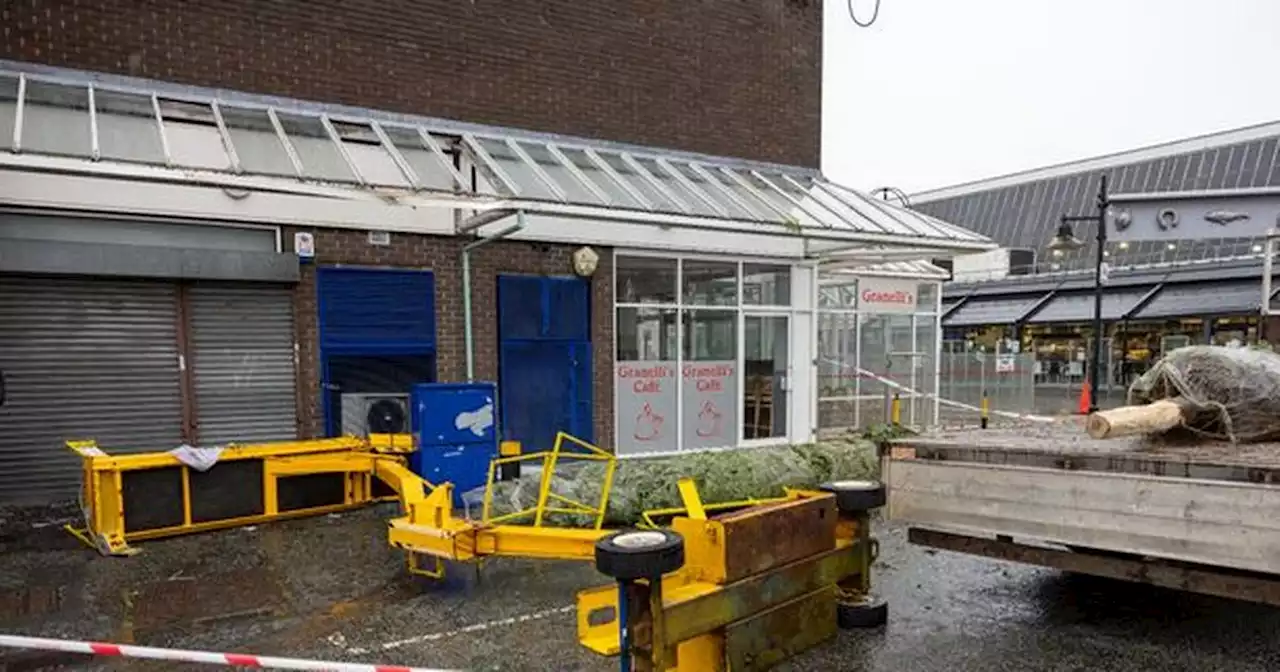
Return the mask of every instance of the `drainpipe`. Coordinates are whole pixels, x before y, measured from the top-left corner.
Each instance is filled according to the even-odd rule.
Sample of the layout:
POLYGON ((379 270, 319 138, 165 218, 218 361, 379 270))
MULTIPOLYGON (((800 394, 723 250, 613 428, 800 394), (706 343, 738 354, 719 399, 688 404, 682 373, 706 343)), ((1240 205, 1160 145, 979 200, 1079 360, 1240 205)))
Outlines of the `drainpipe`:
POLYGON ((474 345, 472 309, 471 266, 470 256, 471 251, 494 241, 502 239, 524 228, 525 224, 525 212, 517 211, 517 223, 490 236, 479 238, 464 245, 461 252, 463 293, 465 357, 467 382, 473 382, 475 377, 474 370, 474 345))

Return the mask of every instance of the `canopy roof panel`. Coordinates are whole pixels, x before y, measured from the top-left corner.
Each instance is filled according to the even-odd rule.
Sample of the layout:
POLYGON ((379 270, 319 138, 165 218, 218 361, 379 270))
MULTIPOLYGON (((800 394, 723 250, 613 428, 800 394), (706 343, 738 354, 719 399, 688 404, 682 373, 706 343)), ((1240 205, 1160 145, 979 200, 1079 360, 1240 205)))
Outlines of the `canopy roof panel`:
MULTIPOLYGON (((458 123, 379 111, 197 88, 0 61, 0 158, 20 169, 30 157, 61 157, 70 168, 93 174, 95 167, 112 166, 113 176, 129 176, 128 166, 146 167, 140 178, 190 180, 200 176, 255 176, 254 186, 290 191, 289 185, 325 186, 327 197, 349 192, 374 193, 385 200, 415 203, 415 196, 449 196, 483 212, 521 211, 675 226, 699 226, 893 247, 910 247, 947 252, 977 251, 995 247, 987 238, 922 214, 873 199, 832 182, 815 170, 458 123)), ((839 250, 814 250, 814 256, 837 256, 839 250)))

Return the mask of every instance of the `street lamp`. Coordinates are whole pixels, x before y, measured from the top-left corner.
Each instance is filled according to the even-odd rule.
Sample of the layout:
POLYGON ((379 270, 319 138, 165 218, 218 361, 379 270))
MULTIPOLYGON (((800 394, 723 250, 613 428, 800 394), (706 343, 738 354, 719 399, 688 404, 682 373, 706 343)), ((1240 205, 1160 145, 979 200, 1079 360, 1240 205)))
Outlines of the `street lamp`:
POLYGON ((1050 250, 1074 251, 1083 247, 1084 243, 1074 235, 1073 223, 1093 223, 1096 227, 1096 257, 1095 266, 1093 338, 1089 376, 1090 394, 1089 413, 1097 412, 1099 379, 1102 357, 1102 341, 1103 331, 1102 314, 1104 259, 1104 251, 1106 240, 1106 214, 1110 204, 1107 186, 1107 175, 1102 175, 1095 205, 1097 210, 1096 214, 1079 216, 1061 215, 1058 231, 1048 246, 1050 250))

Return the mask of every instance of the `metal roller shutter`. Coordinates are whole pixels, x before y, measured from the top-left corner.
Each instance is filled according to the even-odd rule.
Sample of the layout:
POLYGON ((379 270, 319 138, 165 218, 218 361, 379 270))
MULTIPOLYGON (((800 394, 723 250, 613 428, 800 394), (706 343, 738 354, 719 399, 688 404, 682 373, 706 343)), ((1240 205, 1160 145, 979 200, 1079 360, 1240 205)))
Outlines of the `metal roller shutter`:
POLYGON ((119 453, 170 449, 181 443, 180 378, 177 349, 176 290, 173 285, 146 282, 0 277, 0 368, 4 373, 8 398, 0 410, 0 503, 42 503, 76 497, 79 480, 79 462, 62 443, 70 439, 95 439, 106 451, 119 453))
POLYGON ((196 285, 189 292, 191 334, 190 338, 199 444, 205 446, 293 439, 297 437, 292 289, 285 287, 237 287, 196 285))

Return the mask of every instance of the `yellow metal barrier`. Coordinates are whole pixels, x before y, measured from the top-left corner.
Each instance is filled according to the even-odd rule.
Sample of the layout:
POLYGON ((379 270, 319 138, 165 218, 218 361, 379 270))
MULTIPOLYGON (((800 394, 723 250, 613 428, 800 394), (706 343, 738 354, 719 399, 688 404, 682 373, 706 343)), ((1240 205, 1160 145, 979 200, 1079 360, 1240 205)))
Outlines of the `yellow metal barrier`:
MULTIPOLYGON (((692 482, 684 481, 680 489, 689 516, 676 518, 670 527, 684 539, 685 566, 655 581, 641 579, 621 587, 627 594, 631 661, 637 669, 683 672, 716 672, 768 668, 835 635, 838 603, 847 598, 842 584, 866 582, 872 562, 866 515, 850 518, 837 513, 835 498, 829 493, 793 490, 770 502, 710 518, 705 515, 718 505, 703 505, 692 482)), ((621 654, 619 584, 586 589, 577 596, 577 626, 579 643, 591 651, 608 656, 621 654)))
POLYGON ((106 555, 130 555, 137 551, 128 543, 357 508, 378 499, 373 478, 377 462, 403 462, 402 454, 412 450, 412 436, 403 435, 376 435, 367 440, 353 437, 226 446, 209 469, 202 471, 192 468, 168 452, 109 455, 91 441, 69 441, 66 445, 80 456, 82 463, 81 506, 84 518, 83 526, 65 526, 77 538, 106 555), (331 479, 300 478, 327 474, 331 479))
POLYGON ((594 445, 563 432, 558 432, 551 451, 503 456, 491 461, 485 489, 482 511, 482 523, 497 524, 532 518, 534 527, 542 527, 548 514, 555 513, 594 516, 594 529, 602 529, 616 468, 616 456, 594 445), (495 476, 504 465, 527 462, 534 460, 542 460, 538 497, 534 506, 498 516, 491 516, 495 476), (605 469, 600 498, 594 506, 552 492, 552 478, 561 458, 572 460, 581 460, 605 462, 605 469), (564 451, 565 441, 585 451, 564 451))

